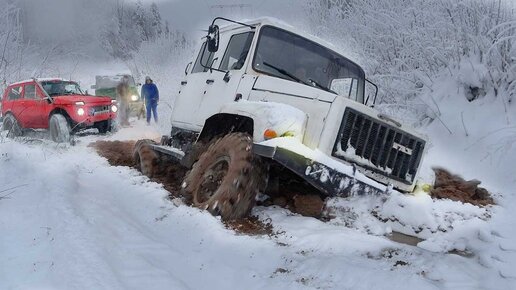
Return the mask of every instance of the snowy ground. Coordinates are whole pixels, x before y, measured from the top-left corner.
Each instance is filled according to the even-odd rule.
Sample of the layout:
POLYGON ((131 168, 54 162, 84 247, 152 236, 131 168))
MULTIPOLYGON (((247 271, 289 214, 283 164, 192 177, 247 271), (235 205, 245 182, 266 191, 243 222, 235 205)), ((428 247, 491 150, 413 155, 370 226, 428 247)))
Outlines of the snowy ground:
POLYGON ((272 221, 276 234, 271 237, 240 235, 224 227, 221 221, 205 212, 168 200, 166 191, 158 184, 151 182, 136 171, 125 167, 112 167, 87 144, 96 140, 129 140, 158 137, 158 131, 137 122, 132 128, 123 129, 112 136, 80 136, 76 147, 60 146, 48 141, 13 141, 0 138, 0 289, 314 289, 515 289, 516 244, 510 208, 501 207, 482 209, 448 201, 433 202, 426 196, 392 196, 386 199, 372 197, 331 200, 331 207, 337 218, 327 223, 293 214, 281 208, 256 208, 254 213, 262 219, 272 221), (429 239, 416 247, 394 242, 385 237, 392 229, 408 233, 423 225, 427 227, 418 234, 429 239), (380 217, 391 219, 386 224, 371 216, 370 209, 375 209, 380 217), (446 253, 454 249, 464 251, 463 255, 446 253), (448 226, 454 229, 445 233, 438 228, 448 226))

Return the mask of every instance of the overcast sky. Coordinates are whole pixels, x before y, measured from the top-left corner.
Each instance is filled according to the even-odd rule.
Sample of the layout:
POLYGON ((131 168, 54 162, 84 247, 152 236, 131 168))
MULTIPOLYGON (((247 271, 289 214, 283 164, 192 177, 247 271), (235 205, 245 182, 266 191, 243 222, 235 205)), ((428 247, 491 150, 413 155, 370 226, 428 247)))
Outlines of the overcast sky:
POLYGON ((207 28, 212 19, 217 16, 222 16, 231 17, 237 19, 248 18, 255 18, 265 16, 269 16, 278 18, 288 22, 294 22, 299 21, 299 15, 302 15, 302 4, 305 0, 264 0, 258 1, 242 0, 238 1, 224 0, 159 0, 155 1, 149 0, 145 0, 147 3, 156 2, 160 9, 163 19, 168 20, 172 28, 176 28, 195 35, 203 35, 202 30, 207 28))

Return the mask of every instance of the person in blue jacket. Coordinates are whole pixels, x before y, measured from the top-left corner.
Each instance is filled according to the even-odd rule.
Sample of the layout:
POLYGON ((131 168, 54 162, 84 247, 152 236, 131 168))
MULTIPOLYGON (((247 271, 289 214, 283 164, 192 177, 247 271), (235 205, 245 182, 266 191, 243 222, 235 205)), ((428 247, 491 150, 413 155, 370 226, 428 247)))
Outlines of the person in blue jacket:
POLYGON ((157 86, 154 84, 152 79, 148 76, 145 77, 145 83, 142 87, 141 91, 141 95, 145 102, 146 108, 147 124, 150 124, 151 116, 151 111, 154 117, 154 121, 157 123, 158 122, 157 107, 159 100, 159 92, 157 86))

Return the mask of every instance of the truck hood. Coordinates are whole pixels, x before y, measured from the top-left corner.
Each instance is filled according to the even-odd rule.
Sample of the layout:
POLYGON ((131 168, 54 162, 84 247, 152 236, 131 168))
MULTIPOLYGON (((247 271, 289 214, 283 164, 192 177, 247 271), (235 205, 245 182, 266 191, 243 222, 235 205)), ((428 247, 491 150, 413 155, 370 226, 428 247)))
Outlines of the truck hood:
POLYGON ((55 103, 64 105, 67 104, 74 104, 77 102, 83 102, 86 104, 111 104, 111 97, 97 96, 75 95, 66 95, 64 96, 57 96, 53 97, 55 103))

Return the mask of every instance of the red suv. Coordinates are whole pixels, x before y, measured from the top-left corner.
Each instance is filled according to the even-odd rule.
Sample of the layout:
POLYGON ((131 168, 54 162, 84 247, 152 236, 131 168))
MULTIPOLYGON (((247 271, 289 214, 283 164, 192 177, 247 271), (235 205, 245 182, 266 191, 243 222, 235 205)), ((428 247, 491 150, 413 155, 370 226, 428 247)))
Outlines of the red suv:
POLYGON ((3 95, 1 105, 1 112, 3 116, 3 129, 9 131, 8 136, 22 136, 25 129, 49 129, 52 140, 59 142, 68 142, 71 134, 83 129, 92 128, 97 128, 101 134, 110 131, 116 117, 117 107, 109 97, 91 96, 81 90, 80 86, 76 82, 59 79, 33 79, 9 85, 3 95))

